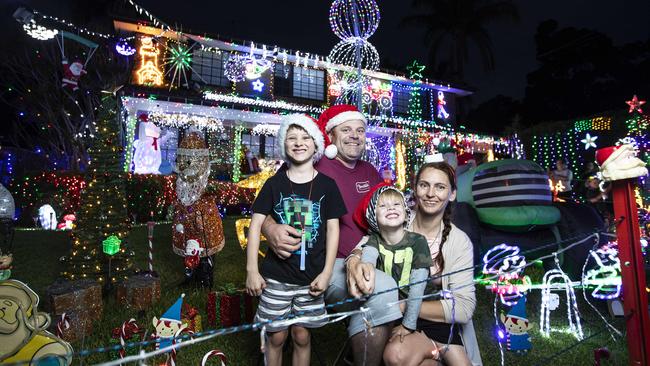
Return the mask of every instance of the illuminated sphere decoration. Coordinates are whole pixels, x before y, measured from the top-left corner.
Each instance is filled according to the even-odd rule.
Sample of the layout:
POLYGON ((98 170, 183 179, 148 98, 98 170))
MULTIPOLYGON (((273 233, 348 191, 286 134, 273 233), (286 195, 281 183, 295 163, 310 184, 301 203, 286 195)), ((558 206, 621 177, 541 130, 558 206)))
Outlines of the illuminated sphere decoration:
POLYGON ((14 218, 15 210, 15 203, 13 198, 11 194, 4 186, 0 184, 0 219, 8 219, 12 220, 14 218))
POLYGON ((233 82, 240 82, 246 80, 246 59, 239 56, 240 55, 232 54, 231 53, 225 65, 225 74, 228 79, 233 82))
POLYGON ((336 44, 328 56, 331 61, 337 64, 352 66, 356 65, 356 50, 359 46, 361 54, 361 68, 369 70, 378 70, 380 61, 378 52, 375 47, 364 38, 356 37, 345 39, 336 44))
POLYGON ((122 39, 121 39, 116 43, 115 47, 116 51, 121 55, 126 56, 131 56, 135 54, 136 50, 136 49, 129 44, 126 40, 122 39))
POLYGON ((332 30, 339 38, 343 40, 354 37, 369 38, 377 29, 379 24, 380 18, 379 8, 374 0, 335 0, 330 7, 329 20, 332 30), (358 35, 355 31, 355 17, 358 22, 358 35))

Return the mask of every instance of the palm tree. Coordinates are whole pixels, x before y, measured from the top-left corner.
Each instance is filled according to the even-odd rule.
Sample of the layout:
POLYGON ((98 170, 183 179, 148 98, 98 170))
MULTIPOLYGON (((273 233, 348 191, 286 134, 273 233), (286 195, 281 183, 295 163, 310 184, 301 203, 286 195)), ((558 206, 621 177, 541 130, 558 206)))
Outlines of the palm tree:
POLYGON ((510 0, 413 0, 413 7, 424 11, 421 13, 409 16, 403 19, 401 25, 407 25, 420 26, 426 28, 425 41, 429 48, 429 64, 434 71, 437 66, 447 64, 451 69, 451 76, 458 81, 462 81, 464 76, 464 65, 468 60, 469 44, 474 43, 479 49, 483 65, 486 70, 494 70, 494 58, 492 42, 485 27, 488 23, 502 20, 519 21, 519 14, 517 8, 510 0), (446 57, 441 55, 447 53, 446 57))

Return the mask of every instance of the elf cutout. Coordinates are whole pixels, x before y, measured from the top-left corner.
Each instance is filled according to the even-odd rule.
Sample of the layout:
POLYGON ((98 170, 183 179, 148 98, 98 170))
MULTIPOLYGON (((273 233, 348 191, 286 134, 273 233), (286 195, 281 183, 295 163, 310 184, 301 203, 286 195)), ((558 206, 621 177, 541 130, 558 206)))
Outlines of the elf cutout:
POLYGON ((532 328, 532 324, 530 324, 526 315, 525 305, 526 303, 526 297, 524 296, 511 308, 507 315, 501 314, 500 318, 506 329, 507 333, 507 349, 518 354, 523 354, 528 352, 532 347, 531 341, 527 331, 532 328))
MULTIPOLYGON (((160 319, 154 317, 152 322, 156 332, 151 336, 156 339, 156 349, 162 349, 171 346, 176 343, 176 337, 185 329, 185 325, 181 322, 181 310, 183 299, 186 294, 182 294, 173 305, 164 313, 160 319)), ((175 365, 176 351, 172 349, 171 355, 168 359, 170 365, 175 365)))

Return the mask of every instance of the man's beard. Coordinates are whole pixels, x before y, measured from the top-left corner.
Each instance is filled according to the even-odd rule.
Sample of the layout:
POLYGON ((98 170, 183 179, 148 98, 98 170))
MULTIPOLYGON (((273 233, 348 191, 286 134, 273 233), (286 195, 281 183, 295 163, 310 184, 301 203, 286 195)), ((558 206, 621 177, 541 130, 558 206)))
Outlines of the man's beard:
POLYGON ((178 198, 184 206, 189 206, 196 202, 202 195, 207 185, 210 172, 210 168, 209 165, 203 174, 197 175, 198 169, 194 168, 189 168, 180 173, 176 183, 176 192, 178 198), (189 181, 184 178, 192 176, 191 177, 195 178, 191 181, 189 181), (193 173, 191 176, 188 172, 193 173))

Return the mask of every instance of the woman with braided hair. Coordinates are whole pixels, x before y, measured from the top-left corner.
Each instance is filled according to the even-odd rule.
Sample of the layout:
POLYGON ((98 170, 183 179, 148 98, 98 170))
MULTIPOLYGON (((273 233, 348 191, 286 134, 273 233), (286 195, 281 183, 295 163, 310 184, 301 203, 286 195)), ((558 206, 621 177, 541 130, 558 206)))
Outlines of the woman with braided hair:
POLYGON ((443 362, 447 365, 481 365, 482 363, 472 323, 472 318, 476 303, 475 290, 473 283, 473 246, 467 235, 451 223, 451 209, 450 202, 456 199, 456 182, 454 169, 443 161, 425 163, 416 174, 413 188, 415 203, 414 215, 408 229, 423 236, 427 239, 433 262, 430 273, 434 280, 428 282, 425 294, 437 293, 443 290, 452 292, 452 296, 426 298, 421 305, 417 327, 418 331, 406 336, 401 340, 395 339, 388 343, 384 352, 384 360, 387 365, 437 365, 443 362))

